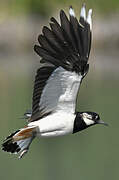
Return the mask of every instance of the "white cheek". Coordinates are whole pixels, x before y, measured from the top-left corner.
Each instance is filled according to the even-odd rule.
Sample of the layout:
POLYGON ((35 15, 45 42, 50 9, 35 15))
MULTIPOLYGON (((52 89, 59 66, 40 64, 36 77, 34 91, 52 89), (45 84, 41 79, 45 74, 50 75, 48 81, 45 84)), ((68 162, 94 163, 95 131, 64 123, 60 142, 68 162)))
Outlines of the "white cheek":
POLYGON ((86 118, 83 118, 83 119, 87 126, 88 125, 94 124, 94 121, 86 118))

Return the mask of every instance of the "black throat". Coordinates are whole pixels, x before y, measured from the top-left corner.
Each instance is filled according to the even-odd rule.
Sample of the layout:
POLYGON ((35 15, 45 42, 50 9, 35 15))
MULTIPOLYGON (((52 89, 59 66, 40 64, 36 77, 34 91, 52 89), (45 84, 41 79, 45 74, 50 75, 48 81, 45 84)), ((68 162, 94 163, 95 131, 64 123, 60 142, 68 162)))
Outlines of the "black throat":
POLYGON ((76 117, 74 121, 73 133, 75 133, 84 129, 88 127, 83 120, 81 114, 80 116, 80 112, 77 112, 76 115, 76 117))

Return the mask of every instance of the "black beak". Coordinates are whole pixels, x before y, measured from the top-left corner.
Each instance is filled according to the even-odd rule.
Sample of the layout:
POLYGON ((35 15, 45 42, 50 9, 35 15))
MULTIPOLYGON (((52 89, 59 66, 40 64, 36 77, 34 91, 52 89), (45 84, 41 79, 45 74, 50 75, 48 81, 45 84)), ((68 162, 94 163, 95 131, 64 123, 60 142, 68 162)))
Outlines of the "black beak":
POLYGON ((99 119, 98 124, 102 124, 103 125, 108 126, 108 124, 101 120, 100 121, 99 119))

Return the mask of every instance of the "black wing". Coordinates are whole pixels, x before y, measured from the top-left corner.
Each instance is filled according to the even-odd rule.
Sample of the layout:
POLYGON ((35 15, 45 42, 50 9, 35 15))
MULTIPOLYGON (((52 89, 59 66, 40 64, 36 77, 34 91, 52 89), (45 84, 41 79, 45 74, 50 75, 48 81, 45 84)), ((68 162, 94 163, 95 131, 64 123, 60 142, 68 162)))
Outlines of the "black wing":
MULTIPOLYGON (((50 111, 46 111, 45 107, 43 106, 42 108, 42 103, 40 103, 42 94, 43 94, 44 89, 47 85, 46 92, 51 92, 51 88, 48 89, 49 86, 47 84, 49 82, 53 85, 53 79, 51 82, 50 78, 54 73, 55 71, 55 77, 53 78, 57 79, 56 69, 60 69, 58 72, 61 77, 57 80, 61 82, 61 79, 65 79, 65 77, 61 70, 60 67, 62 67, 65 71, 75 73, 73 74, 76 78, 76 73, 78 75, 80 80, 87 74, 89 68, 88 61, 91 45, 91 35, 92 21, 91 16, 92 12, 93 11, 89 10, 87 18, 86 17, 86 12, 84 4, 81 10, 80 21, 79 19, 79 22, 75 16, 74 10, 70 6, 69 13, 69 20, 67 17, 64 11, 62 9, 60 12, 60 25, 56 20, 56 19, 52 17, 51 19, 50 28, 44 26, 41 35, 39 35, 38 40, 40 44, 40 46, 36 45, 35 44, 34 49, 38 55, 42 57, 41 62, 42 63, 48 63, 52 65, 52 66, 43 67, 39 69, 38 69, 35 81, 33 96, 32 112, 32 116, 31 118, 32 120, 36 120, 36 116, 41 117, 45 114, 50 113, 50 111)), ((56 100, 58 103, 60 95, 58 95, 56 100)), ((43 103, 45 100, 51 103, 49 100, 44 98, 43 103)), ((76 98, 76 94, 73 100, 72 98, 73 103, 76 98)), ((74 79, 75 83, 78 80, 74 79)), ((62 82, 65 84, 66 80, 62 82)), ((44 106, 46 106, 50 105, 45 103, 46 105, 44 106)), ((59 83, 57 86, 61 87, 60 86, 59 83)), ((76 91, 78 91, 77 87, 76 89, 75 87, 76 91)), ((72 88, 67 86, 67 88, 72 88)), ((55 94, 54 97, 52 98, 55 98, 55 94)), ((74 93, 77 94, 77 92, 74 93)), ((55 88, 55 83, 54 86, 55 88)))

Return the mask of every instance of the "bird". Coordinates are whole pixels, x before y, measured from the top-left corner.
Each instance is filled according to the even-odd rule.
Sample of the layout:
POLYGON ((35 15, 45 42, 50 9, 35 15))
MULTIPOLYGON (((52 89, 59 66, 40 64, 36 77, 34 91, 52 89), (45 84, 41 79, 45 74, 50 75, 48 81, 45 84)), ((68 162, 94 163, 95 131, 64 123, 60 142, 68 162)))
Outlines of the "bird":
POLYGON ((88 111, 80 112, 76 110, 77 95, 82 81, 87 74, 89 69, 89 65, 88 61, 90 53, 91 48, 92 32, 92 9, 89 9, 86 13, 86 6, 84 3, 81 8, 79 21, 77 18, 74 10, 72 6, 69 7, 69 16, 62 10, 60 10, 60 23, 52 16, 50 19, 49 27, 45 26, 42 29, 42 33, 38 37, 38 43, 40 44, 34 46, 34 50, 40 57, 40 62, 39 67, 36 73, 35 77, 32 101, 32 106, 31 111, 27 111, 24 115, 27 120, 27 125, 11 134, 4 140, 2 146, 2 150, 11 153, 15 154, 19 154, 18 158, 22 158, 28 151, 31 143, 35 137, 42 138, 54 137, 66 135, 70 134, 74 134, 85 129, 94 125, 99 124, 107 125, 108 124, 101 120, 98 113, 88 111))

